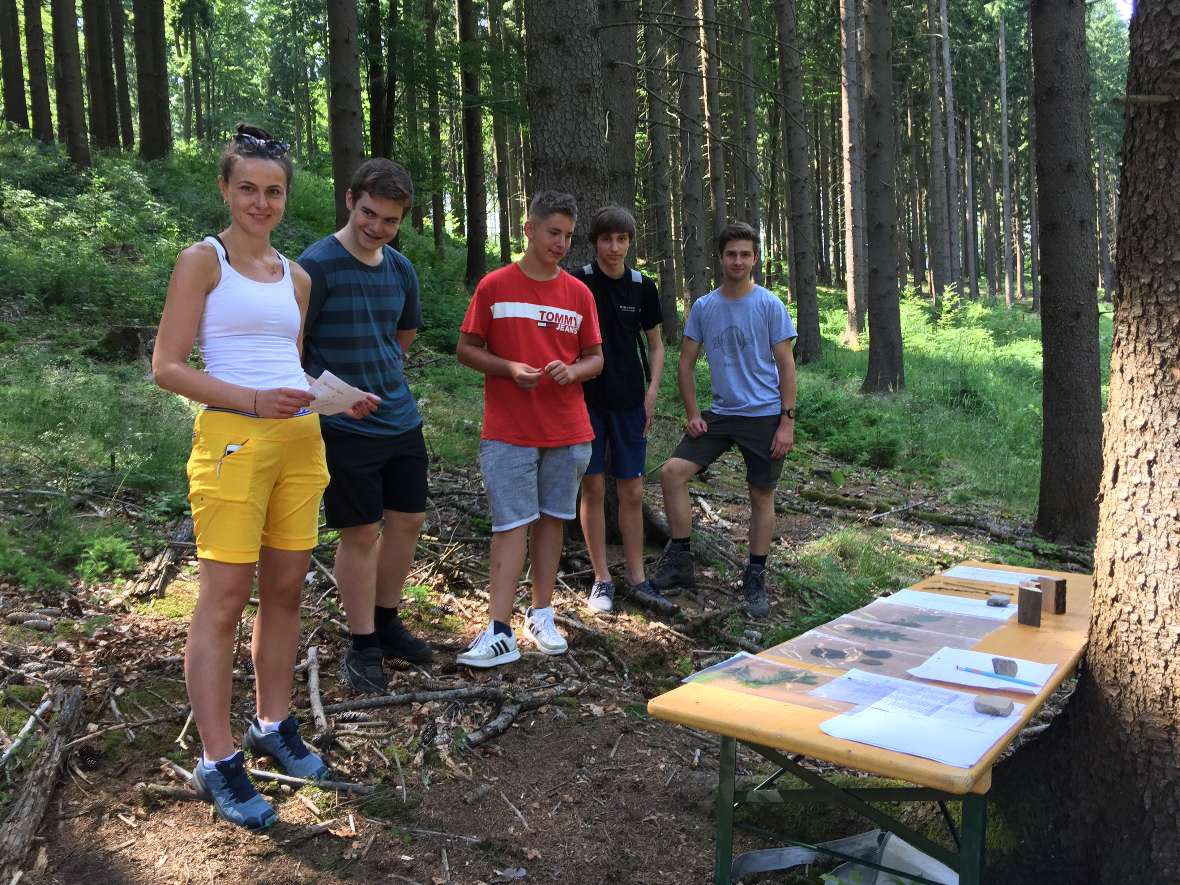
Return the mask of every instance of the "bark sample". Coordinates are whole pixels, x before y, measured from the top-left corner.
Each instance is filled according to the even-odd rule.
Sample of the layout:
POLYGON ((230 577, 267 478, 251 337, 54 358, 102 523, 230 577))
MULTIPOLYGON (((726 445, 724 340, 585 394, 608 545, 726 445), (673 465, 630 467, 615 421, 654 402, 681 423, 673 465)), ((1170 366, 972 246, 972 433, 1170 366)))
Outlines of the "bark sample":
POLYGON ((139 108, 140 138, 140 155, 146 160, 160 159, 169 152, 172 144, 163 0, 134 0, 134 35, 139 108))
POLYGON ((621 0, 599 0, 600 36, 607 132, 608 199, 631 211, 635 205, 636 184, 635 167, 637 114, 636 69, 638 46, 638 20, 634 3, 621 0))
POLYGON ((841 68, 841 117, 843 177, 847 319, 843 342, 847 347, 856 345, 863 330, 867 287, 866 242, 864 236, 864 203, 862 105, 862 82, 858 35, 860 30, 858 0, 840 0, 841 68))
POLYGON ((486 272, 487 221, 486 216, 486 179, 483 150, 483 125, 480 83, 481 56, 478 27, 472 0, 458 0, 458 20, 460 47, 460 73, 462 89, 463 121, 463 157, 467 226, 467 245, 465 280, 472 288, 486 272))
POLYGON ((815 217, 812 199, 814 184, 808 157, 807 134, 803 126, 802 77, 801 53, 798 46, 795 17, 794 0, 777 0, 776 6, 779 44, 779 65, 780 81, 783 91, 783 135, 789 183, 791 260, 794 272, 796 312, 795 319, 799 336, 794 347, 796 361, 801 364, 819 360, 821 353, 821 340, 816 286, 815 217))
POLYGON ((21 51, 19 21, 16 0, 0 0, 0 52, 5 113, 5 120, 21 129, 29 129, 29 120, 25 97, 24 74, 21 51))
POLYGON ((34 137, 46 144, 54 142, 52 115, 50 106, 42 14, 41 0, 24 0, 26 55, 29 72, 29 83, 32 111, 32 129, 34 137))
POLYGON ((1041 207, 1041 293, 1043 365, 1043 444, 1039 499, 1035 530, 1039 535, 1068 542, 1085 542, 1093 539, 1097 524, 1097 495, 1101 466, 1101 412, 1098 355, 1098 321, 1096 295, 1097 263, 1095 235, 1095 205, 1089 153, 1089 89, 1084 0, 1036 0, 1031 7, 1035 115, 1038 135, 1037 176, 1041 207))
POLYGON ((864 98, 866 205, 868 284, 869 351, 867 373, 861 389, 864 393, 898 391, 904 387, 903 357, 897 277, 895 167, 895 132, 893 107, 892 60, 892 35, 888 0, 866 0, 864 9, 865 47, 865 91, 864 98))
POLYGON ((80 54, 77 33, 77 12, 74 0, 51 0, 52 28, 55 72, 55 88, 57 96, 59 136, 66 145, 67 154, 76 165, 86 168, 90 166, 90 156, 83 103, 83 93, 80 54))
POLYGON ((345 201, 345 195, 353 174, 363 160, 363 125, 361 105, 357 41, 357 15, 356 0, 330 0, 328 7, 329 53, 328 58, 329 78, 331 87, 329 107, 329 131, 331 145, 337 227, 343 227, 347 222, 349 214, 345 201))

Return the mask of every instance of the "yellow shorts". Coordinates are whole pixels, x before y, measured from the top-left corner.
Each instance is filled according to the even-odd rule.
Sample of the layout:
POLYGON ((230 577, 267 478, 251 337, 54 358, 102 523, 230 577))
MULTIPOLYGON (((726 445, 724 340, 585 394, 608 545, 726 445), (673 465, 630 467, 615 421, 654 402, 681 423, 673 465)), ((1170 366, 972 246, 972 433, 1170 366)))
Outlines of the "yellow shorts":
POLYGON ((194 425, 192 451, 187 464, 189 494, 199 558, 229 563, 252 563, 258 560, 261 545, 284 550, 310 550, 317 544, 319 507, 323 491, 329 479, 318 415, 313 414, 287 419, 264 419, 227 412, 204 410, 197 415, 194 425))

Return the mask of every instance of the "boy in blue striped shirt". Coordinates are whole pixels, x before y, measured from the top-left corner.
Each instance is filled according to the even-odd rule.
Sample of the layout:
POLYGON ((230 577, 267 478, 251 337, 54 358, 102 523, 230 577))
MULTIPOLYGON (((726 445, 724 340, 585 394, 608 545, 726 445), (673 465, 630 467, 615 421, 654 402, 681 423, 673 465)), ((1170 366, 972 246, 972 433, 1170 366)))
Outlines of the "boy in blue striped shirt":
POLYGON ((387 684, 382 662, 386 656, 424 664, 432 659, 431 647, 408 631, 398 616, 403 585, 412 563, 427 498, 427 455, 419 413, 403 373, 403 359, 421 324, 420 288, 412 263, 390 245, 413 201, 413 186, 408 172, 388 159, 374 158, 358 167, 345 198, 350 214, 346 226, 308 247, 298 260, 313 282, 303 341, 303 367, 314 378, 326 369, 348 383, 381 397, 379 409, 361 420, 341 420, 342 416, 320 417, 331 480, 324 497, 328 526, 340 530, 335 575, 351 634, 352 646, 341 665, 342 680, 357 692, 384 692, 387 684))

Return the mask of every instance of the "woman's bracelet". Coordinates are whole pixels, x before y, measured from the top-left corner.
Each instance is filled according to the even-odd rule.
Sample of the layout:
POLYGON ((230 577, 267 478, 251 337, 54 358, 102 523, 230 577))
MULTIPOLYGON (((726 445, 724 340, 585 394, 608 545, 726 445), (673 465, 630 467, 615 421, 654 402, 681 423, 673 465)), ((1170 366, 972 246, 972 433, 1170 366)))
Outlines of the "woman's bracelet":
POLYGON ((258 389, 255 389, 254 393, 253 412, 257 417, 258 414, 257 409, 257 405, 258 389))

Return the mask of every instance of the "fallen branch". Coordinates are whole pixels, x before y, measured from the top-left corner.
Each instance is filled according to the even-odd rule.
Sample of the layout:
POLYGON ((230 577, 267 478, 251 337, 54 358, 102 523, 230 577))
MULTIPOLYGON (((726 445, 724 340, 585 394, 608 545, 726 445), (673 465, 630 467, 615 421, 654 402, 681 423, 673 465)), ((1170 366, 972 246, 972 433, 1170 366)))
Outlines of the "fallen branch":
POLYGON ((32 839, 39 827, 61 767, 67 740, 77 724, 81 709, 81 688, 76 686, 67 693, 59 690, 53 704, 59 711, 51 726, 46 741, 44 754, 24 782, 0 830, 0 882, 9 882, 19 872, 32 839))
POLYGON ((45 698, 20 730, 10 746, 0 756, 0 769, 2 769, 18 748, 31 732, 34 726, 39 722, 44 726, 41 716, 47 712, 52 706, 54 701, 50 698, 45 698))
POLYGON ((307 653, 307 668, 309 701, 317 736, 325 735, 329 729, 320 694, 318 654, 317 646, 309 646, 307 653))
POLYGON ((301 778, 270 771, 264 769, 248 768, 248 773, 252 776, 274 781, 296 787, 310 785, 321 789, 339 792, 349 792, 361 795, 371 794, 376 789, 372 785, 357 783, 326 780, 316 780, 301 778))
POLYGON ((540 707, 550 703, 559 696, 572 693, 582 687, 577 683, 564 683, 535 694, 513 699, 510 703, 504 704, 499 713, 485 725, 466 736, 466 747, 473 748, 503 734, 520 714, 540 707))
POLYGON ((439 691, 417 691, 366 698, 332 704, 324 707, 324 713, 334 713, 426 702, 470 700, 503 700, 504 690, 494 686, 470 686, 439 691))
POLYGON ((180 710, 171 713, 132 722, 121 722, 96 729, 70 741, 65 748, 69 749, 113 731, 124 729, 137 728, 169 721, 173 721, 181 715, 180 710))
POLYGON ((141 783, 137 785, 136 789, 154 798, 181 801, 207 801, 205 797, 188 787, 177 787, 165 785, 141 783))

